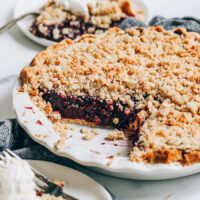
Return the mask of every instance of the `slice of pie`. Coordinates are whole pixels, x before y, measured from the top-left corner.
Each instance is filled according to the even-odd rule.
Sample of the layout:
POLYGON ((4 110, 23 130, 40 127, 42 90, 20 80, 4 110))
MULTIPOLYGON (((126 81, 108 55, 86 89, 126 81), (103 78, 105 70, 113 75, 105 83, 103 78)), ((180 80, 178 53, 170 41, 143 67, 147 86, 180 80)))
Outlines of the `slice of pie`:
POLYGON ((143 19, 143 11, 136 9, 133 5, 133 0, 88 0, 86 5, 86 9, 84 9, 83 5, 86 0, 79 0, 74 2, 71 0, 67 1, 69 5, 69 9, 65 9, 62 5, 59 0, 50 0, 47 4, 42 12, 36 19, 31 27, 31 32, 35 35, 39 37, 58 42, 66 38, 75 39, 86 33, 93 34, 97 34, 102 33, 109 28, 117 26, 127 17, 135 17, 138 19, 143 19), (82 9, 87 13, 82 13, 82 9), (73 3, 73 8, 72 4, 73 3))
POLYGON ((145 29, 137 28, 127 29, 125 32, 117 28, 113 28, 100 35, 84 35, 77 41, 73 41, 68 39, 48 48, 43 52, 39 53, 33 60, 30 65, 22 70, 21 75, 22 87, 20 91, 27 92, 35 103, 46 115, 51 120, 61 120, 70 123, 84 124, 89 126, 112 127, 123 130, 128 132, 133 144, 133 150, 130 154, 130 159, 134 161, 142 161, 150 163, 162 163, 179 162, 183 164, 191 164, 196 162, 200 162, 200 35, 196 33, 190 33, 181 28, 170 31, 167 31, 158 26, 145 29))

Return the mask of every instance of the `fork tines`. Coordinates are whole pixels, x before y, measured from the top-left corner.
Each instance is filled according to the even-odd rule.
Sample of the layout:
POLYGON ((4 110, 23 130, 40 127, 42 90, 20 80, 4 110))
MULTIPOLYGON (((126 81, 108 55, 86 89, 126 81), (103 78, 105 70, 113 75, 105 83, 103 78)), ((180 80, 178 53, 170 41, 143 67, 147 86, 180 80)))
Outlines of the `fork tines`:
MULTIPOLYGON (((47 178, 35 169, 32 166, 31 168, 35 176, 35 182, 41 192, 56 196, 62 196, 64 199, 69 200, 79 200, 69 195, 64 193, 62 190, 62 188, 58 185, 54 183, 47 178)), ((1 154, 0 155, 0 159, 3 160, 4 160, 6 156, 12 157, 17 159, 19 160, 23 160, 13 152, 11 150, 7 149, 1 154)))

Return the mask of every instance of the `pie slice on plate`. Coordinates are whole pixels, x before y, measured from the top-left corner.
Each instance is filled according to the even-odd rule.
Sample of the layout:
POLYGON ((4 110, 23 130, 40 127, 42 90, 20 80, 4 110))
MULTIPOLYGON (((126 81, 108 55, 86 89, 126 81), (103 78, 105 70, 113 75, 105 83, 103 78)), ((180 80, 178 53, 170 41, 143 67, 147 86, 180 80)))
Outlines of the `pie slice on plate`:
POLYGON ((93 34, 97 34, 102 33, 109 28, 117 26, 127 17, 135 17, 138 19, 143 19, 143 12, 135 8, 133 0, 78 0, 74 1, 70 0, 63 1, 55 0, 50 0, 45 6, 42 12, 36 19, 31 27, 31 32, 35 35, 39 37, 58 42, 66 38, 75 39, 86 33, 93 34))
POLYGON ((133 148, 129 156, 130 160, 135 162, 156 163, 165 163, 178 162, 184 165, 200 162, 200 52, 200 36, 196 33, 190 33, 180 28, 168 31, 159 26, 147 28, 133 28, 123 31, 117 28, 112 28, 100 35, 84 35, 77 42, 68 39, 48 48, 36 56, 30 64, 22 70, 20 77, 22 85, 20 91, 28 93, 32 100, 45 114, 52 122, 59 121, 65 123, 72 123, 98 127, 113 127, 127 133, 132 141, 133 148))

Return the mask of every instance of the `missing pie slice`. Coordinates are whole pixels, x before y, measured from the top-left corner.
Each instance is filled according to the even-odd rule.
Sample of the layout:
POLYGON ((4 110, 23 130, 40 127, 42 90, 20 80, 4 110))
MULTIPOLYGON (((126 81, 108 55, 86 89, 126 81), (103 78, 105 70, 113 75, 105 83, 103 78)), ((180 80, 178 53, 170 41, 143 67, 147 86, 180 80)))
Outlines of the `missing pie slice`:
POLYGON ((77 41, 72 41, 68 39, 48 48, 43 52, 39 53, 33 60, 29 66, 23 69, 20 76, 22 83, 21 91, 27 92, 35 103, 46 115, 51 120, 61 120, 66 122, 89 125, 90 126, 113 127, 127 131, 132 139, 133 146, 133 150, 130 154, 130 160, 139 162, 142 161, 149 163, 164 163, 179 162, 183 164, 192 164, 196 162, 200 162, 200 36, 196 33, 190 33, 181 28, 170 31, 167 31, 158 26, 145 29, 137 28, 127 29, 125 32, 117 28, 113 28, 100 35, 84 35, 77 41))
MULTIPOLYGON (((119 25, 125 18, 130 17, 135 17, 138 19, 143 19, 143 13, 141 10, 137 10, 133 5, 133 0, 92 0, 88 1, 87 7, 88 13, 87 15, 78 15, 78 13, 73 13, 73 9, 67 10, 57 3, 58 1, 54 0, 50 0, 46 5, 42 12, 36 19, 31 27, 30 31, 35 35, 39 37, 58 42, 66 38, 75 39, 86 33, 93 34, 97 34, 102 33, 111 27, 115 27, 119 25)), ((81 5, 86 1, 78 1, 81 5)), ((68 1, 72 3, 74 1, 68 1)), ((75 11, 78 9, 76 7, 75 11)))

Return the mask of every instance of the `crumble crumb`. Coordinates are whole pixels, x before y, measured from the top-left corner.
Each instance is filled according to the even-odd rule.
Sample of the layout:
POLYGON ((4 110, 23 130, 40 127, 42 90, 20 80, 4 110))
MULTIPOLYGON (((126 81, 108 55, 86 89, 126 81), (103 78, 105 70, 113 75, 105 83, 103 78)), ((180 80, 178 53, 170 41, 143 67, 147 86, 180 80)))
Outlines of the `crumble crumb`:
POLYGON ((63 123, 60 121, 55 121, 57 122, 53 123, 53 127, 56 132, 62 137, 66 137, 67 135, 66 129, 67 131, 68 129, 67 130, 68 126, 64 123, 63 123))
POLYGON ((62 31, 63 34, 68 34, 69 32, 69 28, 63 28, 62 31))
POLYGON ((122 155, 122 152, 118 152, 117 155, 120 156, 122 155))
POLYGON ((82 133, 84 133, 88 134, 89 133, 89 129, 84 127, 80 129, 81 134, 82 133))
POLYGON ((71 127, 66 124, 65 125, 64 129, 66 130, 70 130, 74 131, 76 129, 72 127, 71 127))
POLYGON ((95 135, 96 134, 94 134, 90 132, 88 132, 88 134, 87 132, 83 138, 85 140, 89 141, 93 139, 95 135))
POLYGON ((53 31, 53 37, 55 40, 59 39, 60 35, 59 29, 55 28, 53 31))
POLYGON ((110 166, 112 163, 114 159, 114 156, 109 156, 105 158, 109 159, 108 163, 107 161, 107 166, 110 166))
POLYGON ((18 89, 19 94, 24 92, 24 88, 23 87, 21 88, 18 89))
POLYGON ((44 107, 44 109, 47 115, 50 115, 52 112, 53 111, 50 103, 46 103, 45 105, 41 98, 38 99, 38 103, 40 106, 38 107, 44 107))
POLYGON ((114 124, 118 124, 119 120, 119 118, 114 118, 114 121, 113 119, 114 124))
POLYGON ((116 140, 121 140, 125 138, 123 131, 120 131, 116 129, 112 132, 108 133, 108 135, 106 139, 115 141, 116 140))
POLYGON ((66 138, 62 137, 61 136, 61 140, 60 138, 55 145, 55 149, 57 150, 61 150, 60 149, 64 148, 64 147, 66 143, 66 138))
POLYGON ((96 135, 99 135, 99 131, 96 129, 93 129, 90 131, 96 135))
POLYGON ((36 137, 39 138, 43 135, 40 134, 35 134, 36 137))
POLYGON ((61 116, 59 112, 58 111, 54 111, 51 116, 51 120, 55 122, 59 120, 61 120, 61 116))
POLYGON ((49 134, 45 134, 44 137, 44 138, 48 138, 49 136, 49 134))

